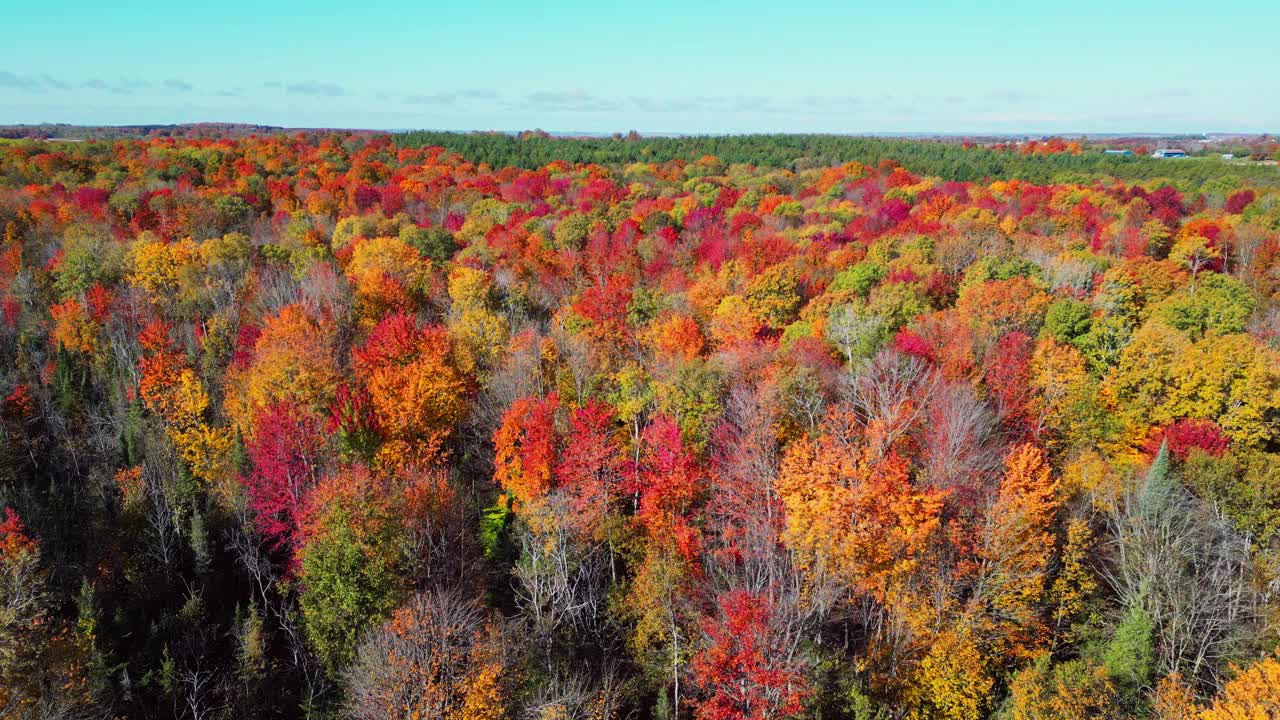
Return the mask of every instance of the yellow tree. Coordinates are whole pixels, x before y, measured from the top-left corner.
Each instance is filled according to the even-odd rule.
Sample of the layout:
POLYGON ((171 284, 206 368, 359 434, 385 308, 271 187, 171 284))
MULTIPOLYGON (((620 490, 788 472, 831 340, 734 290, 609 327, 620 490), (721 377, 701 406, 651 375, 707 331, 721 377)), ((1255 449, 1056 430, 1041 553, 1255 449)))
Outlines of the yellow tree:
POLYGON ((1224 687, 1222 692, 1209 707, 1200 713, 1200 720, 1272 720, 1280 716, 1280 661, 1275 657, 1267 657, 1244 670, 1224 687))
POLYGON ((185 355, 174 346, 169 336, 169 326, 156 321, 142 332, 139 339, 146 353, 140 362, 141 379, 139 393, 146 408, 160 418, 168 436, 195 477, 211 483, 229 479, 228 467, 232 436, 228 429, 210 426, 205 419, 210 403, 210 397, 185 355))
POLYGON ((448 328, 455 347, 459 368, 466 373, 476 373, 489 370, 499 365, 509 334, 509 325, 506 319, 493 310, 491 279, 485 272, 459 265, 450 272, 448 280, 448 290, 452 305, 449 317, 448 328))
POLYGON ((1115 688, 1105 668, 1087 660, 1076 660, 1055 664, 1048 653, 1043 653, 1031 664, 1015 675, 1010 684, 1010 720, 1117 720, 1122 716, 1118 708, 1115 688))
POLYGON ((1167 406, 1161 409, 1159 420, 1163 423, 1181 418, 1214 418, 1235 442, 1259 446, 1276 437, 1275 420, 1280 408, 1280 360, 1276 353, 1263 347, 1253 338, 1245 334, 1219 335, 1209 333, 1178 360, 1173 367, 1174 385, 1167 406))
POLYGON ((908 694, 914 706, 909 716, 913 720, 976 720, 982 717, 990 703, 995 685, 993 670, 966 623, 962 621, 957 627, 945 630, 939 635, 922 661, 916 679, 908 694))
POLYGON ((225 403, 227 413, 245 433, 252 433, 251 419, 264 408, 286 402, 320 413, 324 413, 335 393, 341 377, 338 370, 333 326, 331 322, 313 320, 299 304, 284 306, 277 314, 266 319, 254 347, 252 361, 242 369, 234 369, 228 373, 228 390, 225 403))
POLYGON ((1097 402, 1097 383, 1089 376, 1083 355, 1073 346, 1046 338, 1037 343, 1032 358, 1032 371, 1031 384, 1038 392, 1033 403, 1040 425, 1046 432, 1046 444, 1054 451, 1090 445, 1096 442, 1105 432, 1104 412, 1097 402))
POLYGON ((151 302, 163 302, 190 298, 193 290, 192 279, 199 273, 200 248, 190 237, 177 242, 169 243, 144 232, 133 245, 130 257, 131 269, 128 279, 131 284, 144 290, 151 302))
POLYGON ((469 381, 454 365, 450 339, 445 329, 437 326, 419 327, 415 318, 398 312, 380 321, 363 346, 354 352, 355 371, 368 389, 374 411, 388 440, 379 452, 379 458, 389 465, 398 466, 408 462, 436 463, 446 455, 445 444, 467 407, 469 381))
POLYGON ((1013 448, 1006 458, 1006 468, 996 500, 990 508, 980 554, 981 567, 974 597, 985 612, 994 637, 994 646, 1016 657, 1029 655, 1046 639, 1039 616, 1050 563, 1054 554, 1053 524, 1057 506, 1058 483, 1054 480, 1042 451, 1034 445, 1024 444, 1013 448))
POLYGON ((431 278, 432 268, 430 261, 423 259, 416 249, 395 237, 378 237, 357 241, 344 271, 354 286, 363 319, 370 325, 387 312, 411 310, 415 299, 424 293, 431 278))

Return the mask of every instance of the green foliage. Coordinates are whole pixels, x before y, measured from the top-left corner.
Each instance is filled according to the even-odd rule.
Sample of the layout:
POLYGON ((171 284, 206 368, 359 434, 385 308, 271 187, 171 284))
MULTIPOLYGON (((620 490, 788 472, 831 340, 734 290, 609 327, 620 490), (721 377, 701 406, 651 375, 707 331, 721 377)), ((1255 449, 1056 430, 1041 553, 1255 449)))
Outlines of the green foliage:
POLYGON ((913 172, 959 181, 979 181, 989 178, 1021 179, 1039 183, 1057 182, 1071 174, 1080 182, 1103 177, 1139 181, 1173 180, 1183 188, 1194 189, 1207 182, 1229 178, 1235 182, 1280 183, 1271 167, 1232 164, 1210 159, 1192 162, 1173 162, 1141 157, 1121 157, 1099 153, 1026 155, 948 144, 837 135, 738 135, 625 138, 557 138, 548 136, 416 131, 397 135, 396 143, 406 148, 438 146, 494 167, 513 166, 534 169, 554 161, 587 162, 620 166, 636 162, 664 162, 712 155, 729 164, 742 163, 794 170, 804 167, 821 167, 853 162, 874 166, 886 160, 895 160, 913 172))
POLYGON ((1089 370, 1093 375, 1101 377, 1118 364, 1122 352, 1132 338, 1133 330, 1131 323, 1123 318, 1114 315, 1091 319, 1089 331, 1076 337, 1074 342, 1088 362, 1089 370))
POLYGON ((249 218, 252 209, 244 199, 237 195, 224 195, 214 199, 211 205, 219 217, 220 224, 223 229, 229 229, 239 225, 249 218))
POLYGON ((52 386, 58 407, 66 414, 74 414, 81 408, 90 390, 90 370, 83 356, 59 346, 56 353, 52 386))
POLYGON ((1203 273, 1192 289, 1172 295, 1153 308, 1153 315, 1197 341, 1208 332, 1227 334, 1243 332, 1257 302, 1254 296, 1244 284, 1228 276, 1216 273, 1203 273))
POLYGON ((1073 343, 1091 330, 1092 324, 1092 312, 1089 305, 1073 298, 1058 298, 1047 310, 1043 330, 1057 341, 1063 343, 1073 343))
POLYGON ((974 263, 966 269, 962 286, 985 283, 993 280, 998 281, 1007 280, 1017 277, 1026 277, 1034 280, 1043 281, 1043 271, 1039 265, 1018 255, 1008 255, 1004 256, 985 256, 974 263))
POLYGON ((827 319, 826 332, 827 339, 834 344, 851 366, 857 362, 871 357, 887 342, 891 334, 889 324, 886 319, 875 313, 864 303, 851 303, 832 307, 827 319))
POLYGON ((803 302, 799 292, 798 275, 792 267, 785 265, 775 265, 751 280, 746 289, 745 300, 756 316, 762 319, 771 327, 780 329, 796 319, 803 302))
POLYGON ((488 557, 494 557, 504 540, 512 517, 509 499, 503 495, 493 504, 484 509, 481 514, 480 541, 484 554, 488 557))
POLYGON ((856 264, 840 272, 829 287, 833 291, 851 291, 862 297, 866 297, 871 291, 887 274, 887 269, 878 263, 867 261, 856 264))
POLYGON ((1280 536, 1280 458, 1274 454, 1258 451, 1237 452, 1215 457, 1194 449, 1183 463, 1184 480, 1197 494, 1221 509, 1239 531, 1252 537, 1261 543, 1270 543, 1280 536))
POLYGON ((658 410, 672 418, 679 424, 685 441, 695 448, 704 447, 721 409, 720 397, 721 379, 715 368, 706 362, 696 361, 683 364, 676 368, 670 378, 655 384, 655 397, 658 410))
POLYGON ((589 232, 594 223, 590 216, 580 213, 571 213, 558 222, 553 232, 555 247, 562 250, 579 250, 585 243, 589 232))
POLYGON ((1171 457, 1166 439, 1162 444, 1145 477, 1143 486, 1138 501, 1140 510, 1144 517, 1156 520, 1169 510, 1178 481, 1171 474, 1171 457))
POLYGON ((452 260, 459 247, 452 233, 441 227, 422 228, 415 225, 405 224, 399 232, 399 239, 417 250, 424 257, 430 260, 439 267, 452 260))
POLYGON ((656 318, 666 308, 667 298, 660 290, 648 288, 638 288, 633 292, 631 300, 627 308, 628 322, 634 327, 639 328, 656 318))
POLYGON ((1102 662, 1119 690, 1135 701, 1143 689, 1152 685, 1155 670, 1154 637, 1155 628, 1152 617, 1136 602, 1128 611, 1116 628, 1112 638, 1103 651, 1102 662))
POLYGON ((108 236, 94 228, 83 226, 73 226, 66 229, 63 244, 64 254, 54 273, 54 287, 60 298, 78 297, 97 281, 110 286, 123 274, 124 252, 122 246, 112 241, 108 236))
POLYGON ((349 525, 338 523, 329 533, 308 545, 302 564, 303 591, 299 599, 308 639, 328 669, 337 670, 350 663, 358 637, 367 627, 385 618, 395 606, 400 593, 400 580, 391 566, 375 557, 376 553, 349 525))

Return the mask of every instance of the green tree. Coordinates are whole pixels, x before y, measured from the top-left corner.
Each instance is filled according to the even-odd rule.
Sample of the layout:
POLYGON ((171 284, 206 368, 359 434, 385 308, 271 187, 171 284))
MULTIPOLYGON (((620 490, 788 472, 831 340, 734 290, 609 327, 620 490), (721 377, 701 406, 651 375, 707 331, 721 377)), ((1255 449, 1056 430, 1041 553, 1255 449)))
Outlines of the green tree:
POLYGON ((1092 312, 1089 305, 1073 298, 1065 297, 1054 301, 1049 307, 1045 315, 1044 331, 1060 343, 1072 343, 1088 333, 1092 326, 1092 312))

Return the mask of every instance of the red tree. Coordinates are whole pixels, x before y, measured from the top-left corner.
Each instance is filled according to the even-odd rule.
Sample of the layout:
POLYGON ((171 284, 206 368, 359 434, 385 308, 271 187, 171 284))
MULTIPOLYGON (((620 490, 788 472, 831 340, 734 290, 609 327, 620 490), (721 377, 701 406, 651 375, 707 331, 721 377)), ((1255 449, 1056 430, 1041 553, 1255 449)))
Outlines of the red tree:
POLYGON ((1178 460, 1184 460, 1194 448, 1216 457, 1222 455, 1229 443, 1229 439, 1218 424, 1208 419, 1183 419, 1175 422, 1166 428, 1158 430, 1148 439, 1145 448, 1153 457, 1158 451, 1163 441, 1168 440, 1169 450, 1178 460))
POLYGON ((574 511, 573 524, 585 533, 599 533, 605 529, 605 521, 618 492, 623 469, 622 450, 616 436, 615 414, 607 404, 594 400, 574 410, 569 419, 570 431, 555 470, 556 482, 570 494, 574 511))
POLYGON ((240 479, 247 493, 255 524, 272 550, 284 553, 287 561, 292 562, 294 551, 302 544, 299 534, 300 516, 308 495, 319 477, 323 437, 319 421, 307 413, 286 402, 266 407, 259 412, 254 423, 255 435, 246 442, 246 453, 252 469, 240 479))
POLYGON ((740 590, 730 592, 719 599, 717 615, 702 622, 707 645, 692 658, 691 667, 695 685, 703 696, 695 702, 697 717, 703 720, 760 720, 781 718, 799 713, 809 689, 796 661, 796 648, 786 646, 784 634, 775 632, 771 625, 771 608, 767 598, 740 590))
POLYGON ((698 555, 698 538, 689 516, 704 485, 704 476, 695 456, 684 447, 679 425, 669 417, 658 415, 644 433, 641 458, 631 474, 631 489, 640 497, 636 519, 652 540, 659 542, 674 542, 681 555, 689 561, 698 555))

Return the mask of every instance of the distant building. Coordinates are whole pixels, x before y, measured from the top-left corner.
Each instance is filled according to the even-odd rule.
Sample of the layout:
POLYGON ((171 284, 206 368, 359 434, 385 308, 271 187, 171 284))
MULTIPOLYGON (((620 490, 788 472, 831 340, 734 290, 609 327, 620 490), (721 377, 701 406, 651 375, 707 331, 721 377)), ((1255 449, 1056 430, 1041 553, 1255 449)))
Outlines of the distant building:
POLYGON ((1130 149, 1108 149, 1104 150, 1104 154, 1127 156, 1131 156, 1135 153, 1130 149))
POLYGON ((1151 157, 1156 158, 1183 158, 1187 157, 1187 153, 1185 150, 1177 149, 1159 149, 1152 153, 1151 157))

